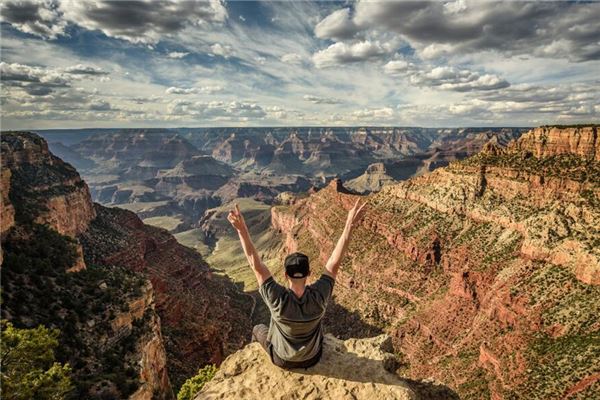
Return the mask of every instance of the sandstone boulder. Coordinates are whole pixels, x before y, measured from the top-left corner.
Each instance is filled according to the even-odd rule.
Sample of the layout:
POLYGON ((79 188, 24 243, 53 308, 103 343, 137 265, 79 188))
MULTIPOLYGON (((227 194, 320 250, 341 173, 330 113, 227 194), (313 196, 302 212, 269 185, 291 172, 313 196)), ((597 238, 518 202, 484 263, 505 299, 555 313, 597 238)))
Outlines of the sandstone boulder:
POLYGON ((251 343, 225 360, 213 380, 207 383, 201 392, 197 395, 196 400, 213 399, 317 399, 324 400, 355 399, 458 399, 456 395, 448 389, 440 385, 403 379, 392 371, 399 365, 395 356, 389 352, 392 348, 390 337, 385 335, 364 339, 350 339, 343 341, 326 334, 322 359, 316 366, 306 369, 284 370, 272 364, 267 354, 258 343, 251 343))

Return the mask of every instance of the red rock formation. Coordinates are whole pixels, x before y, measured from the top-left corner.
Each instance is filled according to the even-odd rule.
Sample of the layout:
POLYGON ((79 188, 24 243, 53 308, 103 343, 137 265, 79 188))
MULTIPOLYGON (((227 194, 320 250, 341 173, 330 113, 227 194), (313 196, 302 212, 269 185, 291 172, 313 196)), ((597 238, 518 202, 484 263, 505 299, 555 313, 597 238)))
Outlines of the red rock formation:
MULTIPOLYGON (((46 142, 36 134, 21 132, 2 134, 2 232, 3 246, 6 232, 16 225, 16 237, 12 238, 15 242, 36 241, 34 224, 44 225, 63 235, 75 238, 89 229, 91 221, 97 217, 87 186, 72 167, 50 153, 46 142)), ((105 308, 91 314, 84 312, 85 323, 78 326, 76 335, 78 346, 74 351, 87 356, 75 360, 74 379, 93 376, 96 351, 121 351, 120 356, 133 355, 133 359, 123 360, 122 369, 130 363, 135 365, 139 356, 139 378, 141 385, 131 398, 140 400, 161 399, 170 399, 174 397, 167 372, 167 360, 161 332, 160 320, 154 310, 154 300, 152 284, 148 281, 137 298, 134 290, 135 284, 114 285, 102 300, 105 308), (126 338, 140 349, 131 353, 116 345, 126 338), (128 299, 127 310, 112 316, 114 311, 123 299, 128 299), (104 331, 94 332, 95 327, 106 323, 108 334, 104 331), (138 332, 146 332, 138 336, 131 336, 137 323, 138 332)), ((53 281, 45 281, 48 271, 37 269, 15 268, 14 263, 3 272, 19 278, 2 287, 3 292, 8 291, 20 293, 26 300, 28 293, 39 293, 39 289, 63 292, 67 290, 86 295, 98 289, 93 282, 98 277, 74 278, 69 281, 57 270, 52 276, 53 281), (62 286, 65 281, 74 283, 66 289, 62 286)), ((121 395, 114 381, 105 379, 90 386, 89 392, 78 394, 101 397, 121 395)), ((24 311, 13 304, 11 311, 3 316, 33 323, 38 318, 41 310, 29 308, 24 311)), ((78 256, 67 272, 78 272, 85 268, 83 249, 79 242, 75 242, 78 256)), ((43 306, 58 308, 59 320, 74 312, 68 305, 54 303, 43 306)), ((37 249, 35 253, 20 254, 13 248, 13 255, 33 258, 42 257, 37 249)), ((68 243, 68 238, 53 236, 52 245, 61 240, 68 243)), ((105 236, 96 240, 111 242, 113 238, 105 236)), ((74 330, 74 321, 64 325, 74 330)), ((107 290, 106 282, 102 282, 100 289, 107 290)), ((67 338, 61 345, 68 346, 70 342, 67 338)), ((113 276, 107 267, 106 277, 113 276)), ((113 368, 118 366, 112 365, 103 367, 113 368)))
MULTIPOLYGON (((2 234, 14 223, 14 218, 29 219, 36 223, 49 226, 61 234, 73 237, 86 230, 95 213, 88 188, 75 169, 50 153, 46 141, 36 135, 24 132, 20 133, 5 133, 2 137, 2 163, 3 221, 2 234), (14 206, 10 204, 11 199, 18 202, 18 212, 15 216, 14 206)), ((81 256, 70 271, 77 271, 86 267, 81 256)), ((78 249, 80 256, 82 249, 78 249)))
MULTIPOLYGON (((4 238, 9 230, 14 226, 15 210, 9 199, 11 173, 9 169, 2 168, 0 172, 0 222, 0 238, 4 238)), ((0 247, 0 266, 3 260, 3 252, 0 247)))
POLYGON ((14 224, 15 210, 9 199, 11 173, 10 169, 4 169, 4 168, 0 171, 1 175, 0 188, 1 186, 0 203, 0 236, 4 237, 6 233, 14 224))
POLYGON ((80 236, 87 260, 96 264, 106 265, 117 264, 147 274, 155 290, 156 309, 161 319, 167 348, 169 372, 175 384, 180 385, 184 379, 195 374, 200 367, 208 363, 220 363, 225 356, 243 346, 247 341, 251 329, 249 316, 252 306, 227 279, 212 274, 208 266, 197 252, 178 243, 174 237, 165 230, 145 225, 134 213, 124 210, 96 205, 98 217, 92 223, 89 230, 80 236))
MULTIPOLYGON (((111 322, 113 335, 104 338, 108 341, 115 342, 128 335, 135 324, 150 313, 149 334, 138 342, 141 385, 134 395, 134 399, 173 398, 166 367, 177 385, 197 372, 198 368, 210 362, 219 364, 226 355, 244 345, 249 340, 251 304, 228 279, 213 274, 200 255, 191 249, 178 244, 175 238, 165 230, 144 225, 134 213, 123 210, 106 208, 92 203, 88 189, 74 169, 49 153, 46 142, 37 135, 29 133, 2 134, 2 212, 10 216, 10 200, 15 199, 17 223, 27 225, 33 222, 46 225, 62 234, 76 237, 83 246, 78 248, 81 259, 69 271, 76 272, 85 266, 83 259, 95 265, 118 266, 144 273, 152 282, 143 289, 142 295, 128 304, 127 311, 118 313, 111 322), (166 331, 161 333, 161 321, 166 331), (154 303, 159 317, 154 314, 154 303)), ((100 383, 91 389, 95 393, 104 393, 100 383)), ((10 218, 2 221, 8 230, 10 218)), ((177 149, 181 144, 173 143, 177 149)))
MULTIPOLYGON (((141 385, 135 393, 130 396, 130 400, 140 400, 153 399, 157 397, 167 399, 174 397, 171 387, 167 367, 167 356, 162 335, 160 318, 153 311, 150 323, 152 328, 150 337, 145 339, 141 344, 140 349, 141 356, 140 363, 140 379, 141 385)), ((144 290, 141 298, 129 304, 129 309, 128 313, 132 321, 138 319, 142 318, 148 308, 155 309, 154 293, 152 286, 149 281, 144 290)))
MULTIPOLYGON (((423 176, 385 188, 381 192, 368 196, 365 217, 353 236, 334 294, 336 303, 360 314, 368 322, 384 328, 394 337, 396 348, 404 354, 409 365, 405 373, 414 378, 433 377, 453 387, 465 398, 559 398, 568 387, 593 374, 598 361, 592 344, 600 329, 596 315, 600 310, 600 278, 597 222, 600 218, 600 194, 596 162, 587 127, 565 133, 555 129, 551 147, 536 142, 543 139, 535 129, 502 151, 490 151, 423 176), (526 153, 539 147, 541 159, 526 153), (565 163, 555 155, 572 157, 565 163)), ((282 246, 286 252, 296 248, 310 256, 316 269, 324 265, 342 229, 345 216, 357 197, 339 191, 335 182, 292 205, 273 207, 272 227, 282 233, 282 246)), ((585 386, 587 396, 599 395, 591 386, 585 386)))
POLYGON ((584 126, 580 127, 565 128, 553 127, 542 127, 534 129, 525 136, 511 144, 510 149, 518 151, 522 153, 531 152, 535 157, 539 158, 563 154, 573 154, 586 159, 600 161, 600 140, 598 137, 598 126, 584 126))

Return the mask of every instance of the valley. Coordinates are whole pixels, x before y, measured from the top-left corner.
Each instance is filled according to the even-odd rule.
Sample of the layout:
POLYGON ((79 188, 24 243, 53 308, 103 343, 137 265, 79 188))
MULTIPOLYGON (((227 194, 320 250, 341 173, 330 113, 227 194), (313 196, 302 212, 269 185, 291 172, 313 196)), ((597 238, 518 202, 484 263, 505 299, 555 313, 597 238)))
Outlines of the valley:
MULTIPOLYGON (((270 206, 284 202, 288 199, 324 187, 335 177, 342 177, 345 187, 352 192, 365 194, 379 191, 384 186, 425 173, 476 153, 491 140, 502 145, 519 136, 526 128, 475 128, 455 129, 399 128, 366 128, 200 128, 124 130, 81 131, 52 131, 39 133, 47 139, 51 149, 77 168, 89 185, 93 200, 107 206, 115 206, 133 211, 147 224, 167 229, 185 244, 198 249, 212 266, 227 273, 250 290, 255 289, 252 277, 239 264, 237 237, 224 219, 223 212, 237 201, 258 220, 252 232, 262 237, 270 220, 270 206)), ((269 253, 273 247, 272 239, 265 237, 259 240, 259 247, 269 253)))
POLYGON ((126 396, 132 398, 168 398, 201 366, 222 361, 248 343, 252 324, 268 321, 268 310, 258 296, 256 282, 226 216, 235 202, 241 207, 258 251, 278 281, 284 282, 282 262, 287 253, 300 250, 310 257, 314 277, 319 275, 343 226, 345 215, 358 196, 367 202, 367 212, 352 238, 324 323, 326 331, 342 340, 388 334, 399 364, 395 372, 412 383, 423 380, 442 382, 464 399, 495 398, 557 398, 568 392, 577 398, 594 398, 598 393, 600 275, 600 180, 600 145, 596 126, 537 127, 508 142, 493 135, 484 143, 479 135, 471 156, 447 155, 444 163, 431 172, 413 172, 405 181, 392 166, 406 161, 365 162, 367 171, 345 181, 336 175, 284 174, 248 166, 245 158, 219 160, 223 153, 202 154, 182 136, 152 138, 152 144, 136 145, 146 134, 109 142, 112 148, 96 150, 92 165, 104 163, 106 170, 88 170, 91 189, 74 168, 52 154, 45 140, 32 133, 2 133, 2 230, 3 318, 23 328, 44 324, 61 330, 58 360, 72 364, 77 396, 126 396), (154 161, 150 148, 164 144, 173 152, 154 161), (133 171, 144 179, 119 181, 133 171), (91 200, 112 193, 104 205, 91 200), (35 260, 40 251, 46 252, 48 263, 35 260), (45 298, 53 305, 47 311, 42 304, 45 298), (310 181, 308 188, 294 184, 310 181))

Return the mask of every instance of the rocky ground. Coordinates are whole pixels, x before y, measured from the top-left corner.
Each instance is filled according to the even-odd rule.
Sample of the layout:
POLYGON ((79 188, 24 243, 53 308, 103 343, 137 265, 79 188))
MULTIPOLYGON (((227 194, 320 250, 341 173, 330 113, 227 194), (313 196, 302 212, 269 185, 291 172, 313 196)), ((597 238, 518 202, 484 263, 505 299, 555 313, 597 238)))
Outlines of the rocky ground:
POLYGON ((324 352, 320 362, 315 367, 287 371, 273 365, 262 347, 257 343, 252 343, 225 360, 213 380, 207 383, 194 400, 231 398, 256 399, 303 399, 310 400, 367 399, 445 400, 458 399, 457 395, 442 385, 430 381, 424 382, 402 379, 393 372, 399 362, 393 354, 390 337, 383 335, 368 339, 351 339, 343 341, 326 334, 324 342, 324 352))

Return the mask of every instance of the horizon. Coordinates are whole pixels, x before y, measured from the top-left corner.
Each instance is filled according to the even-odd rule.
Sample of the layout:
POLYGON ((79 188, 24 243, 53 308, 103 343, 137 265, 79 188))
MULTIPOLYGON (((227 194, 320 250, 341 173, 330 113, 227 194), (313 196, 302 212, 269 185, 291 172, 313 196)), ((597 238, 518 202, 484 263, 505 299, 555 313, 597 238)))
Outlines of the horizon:
POLYGON ((432 128, 511 127, 578 124, 600 120, 600 45, 600 2, 516 2, 512 1, 386 2, 350 1, 343 2, 181 1, 143 2, 49 0, 42 2, 7 1, 1 4, 2 130, 197 128, 359 127, 428 127, 432 128))
MULTIPOLYGON (((513 128, 528 128, 532 129, 538 127, 534 125, 525 126, 521 125, 501 125, 479 126, 430 126, 406 125, 402 126, 398 125, 281 125, 279 126, 184 126, 162 127, 141 126, 137 127, 111 127, 107 128, 101 127, 87 127, 51 128, 13 129, 1 129, 0 131, 8 133, 12 132, 31 131, 66 131, 89 130, 154 130, 158 131, 163 130, 192 129, 302 129, 306 128, 329 129, 490 129, 513 128)), ((582 126, 596 126, 596 123, 578 123, 576 124, 559 124, 541 125, 542 127, 546 126, 555 127, 582 126)))

